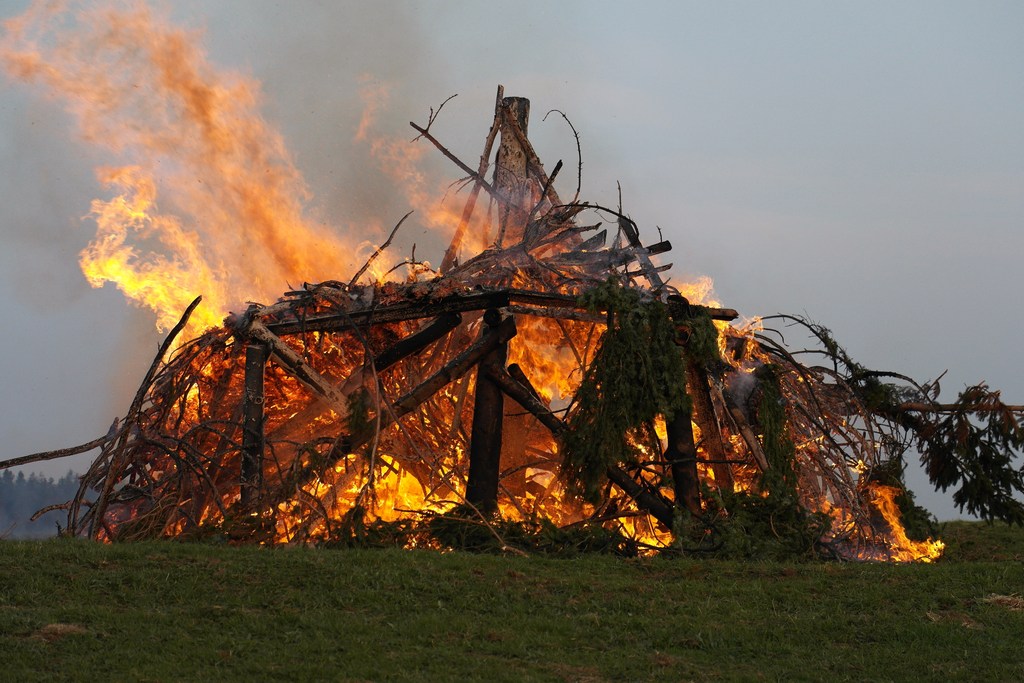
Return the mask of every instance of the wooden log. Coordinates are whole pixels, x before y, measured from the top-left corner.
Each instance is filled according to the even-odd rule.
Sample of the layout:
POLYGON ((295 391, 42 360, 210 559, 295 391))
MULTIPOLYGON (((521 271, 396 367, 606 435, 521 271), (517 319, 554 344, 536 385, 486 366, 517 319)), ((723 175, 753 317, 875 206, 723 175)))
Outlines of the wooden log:
MULTIPOLYGON (((615 268, 624 267, 635 261, 640 260, 641 256, 653 254, 649 249, 642 247, 624 247, 626 248, 611 249, 568 251, 548 257, 545 261, 552 265, 573 265, 588 266, 595 270, 609 270, 615 268)), ((644 271, 661 272, 667 269, 666 265, 656 266, 648 259, 643 269, 644 271)), ((663 246, 663 242, 657 246, 663 246)))
POLYGON ((644 267, 642 272, 648 281, 655 289, 659 289, 664 286, 664 282, 658 273, 659 271, 650 259, 648 250, 642 248, 642 244, 639 238, 639 232, 635 222, 620 213, 619 216, 619 225, 623 232, 626 236, 631 246, 639 248, 636 253, 638 259, 644 267))
POLYGON ((607 229, 604 229, 593 236, 587 239, 576 246, 572 251, 585 252, 603 249, 605 246, 607 238, 607 229))
MULTIPOLYGON (((516 335, 515 318, 509 317, 500 322, 495 334, 485 335, 475 343, 454 358, 419 385, 399 398, 388 408, 382 411, 379 422, 379 428, 383 430, 399 419, 415 410, 449 383, 463 376, 499 345, 505 344, 516 335)), ((375 435, 368 433, 349 438, 341 439, 332 453, 332 457, 335 461, 365 445, 375 435)), ((317 473, 310 465, 304 469, 298 480, 305 483, 317 473)))
MULTIPOLYGON (((499 385, 486 373, 478 371, 476 381, 473 416, 469 452, 469 468, 466 493, 466 500, 486 515, 494 512, 497 508, 497 500, 504 415, 504 396, 499 385)), ((504 367, 507 356, 507 343, 496 344, 481 360, 481 365, 504 367)), ((483 333, 484 337, 496 335, 502 320, 500 312, 494 308, 484 314, 485 329, 483 333)))
POLYGON ((434 322, 406 338, 399 341, 375 357, 373 361, 374 368, 379 372, 393 365, 403 359, 417 352, 446 335, 461 323, 462 317, 460 313, 452 311, 440 315, 434 322))
MULTIPOLYGON (((423 349, 442 337, 460 324, 463 317, 458 313, 448 313, 440 316, 431 324, 391 346, 373 359, 372 370, 365 367, 358 368, 339 388, 339 392, 347 397, 366 383, 374 372, 381 372, 403 359, 423 349)), ((295 432, 290 430, 299 429, 329 408, 330 404, 318 394, 315 400, 269 435, 271 440, 290 439, 295 432)))
POLYGON ((508 366, 507 369, 508 374, 520 384, 526 387, 531 394, 539 401, 543 402, 542 396, 532 383, 518 364, 514 363, 508 366))
MULTIPOLYGON (((474 184, 463 210, 461 218, 452 240, 445 252, 439 270, 443 274, 447 273, 455 263, 476 204, 481 187, 481 183, 477 180, 474 184)), ((487 173, 492 146, 500 128, 501 120, 501 105, 504 90, 502 85, 498 85, 495 107, 495 114, 491 127, 485 140, 484 149, 481 156, 477 172, 477 178, 483 178, 487 173)), ((485 244, 489 241, 487 235, 481 235, 481 244, 485 244)))
POLYGON ((542 163, 528 138, 526 127, 520 127, 515 116, 507 112, 508 126, 508 132, 518 138, 518 143, 526 156, 527 166, 527 174, 533 178, 541 187, 547 188, 547 198, 552 206, 564 207, 565 203, 561 200, 551 183, 542 163))
POLYGON ((667 528, 672 529, 674 525, 674 508, 658 494, 638 482, 624 470, 618 467, 609 467, 607 473, 609 480, 634 500, 641 509, 645 510, 667 528))
POLYGON ((499 215, 499 231, 496 243, 500 248, 506 243, 517 244, 522 240, 528 212, 534 203, 527 171, 527 153, 518 133, 526 138, 528 127, 530 104, 528 98, 506 97, 502 101, 502 117, 499 135, 499 144, 496 158, 494 184, 496 192, 505 199, 499 215))
POLYGON ((513 365, 507 370, 496 363, 489 363, 481 366, 488 377, 494 383, 506 394, 534 416, 558 438, 564 432, 565 426, 564 422, 550 411, 548 407, 541 401, 536 391, 529 382, 520 380, 511 375, 513 365))
POLYGON ((394 402, 392 412, 396 418, 404 416, 413 410, 450 382, 462 376, 500 345, 508 342, 516 333, 515 318, 507 317, 497 327, 495 333, 482 336, 480 340, 457 356, 413 390, 404 395, 394 402))
POLYGON ((664 456, 669 465, 672 476, 676 505, 685 508, 697 517, 701 514, 699 479, 697 468, 697 451, 689 412, 680 412, 667 422, 667 445, 664 456))
POLYGON ((733 401, 729 400, 717 385, 712 384, 711 389, 713 394, 727 409, 732 421, 759 468, 763 471, 768 471, 769 465, 759 440, 747 421, 742 411, 733 401))
POLYGON ((266 328, 278 336, 284 336, 309 332, 339 332, 374 324, 383 324, 425 318, 429 318, 452 312, 463 312, 503 307, 509 305, 509 290, 491 290, 485 291, 450 295, 433 299, 404 302, 341 314, 330 314, 310 317, 304 320, 278 323, 267 323, 266 328))
POLYGON ((693 420, 700 426, 702 443, 707 454, 716 485, 721 492, 732 493, 734 483, 731 470, 727 460, 726 449, 722 437, 721 424, 715 411, 710 392, 710 381, 706 370, 693 363, 687 363, 687 389, 693 405, 693 420))
POLYGON ((263 481, 264 437, 264 387, 265 365, 269 355, 267 347, 262 344, 251 343, 246 346, 246 358, 244 382, 242 453, 240 475, 240 502, 243 507, 247 507, 259 499, 263 481))
POLYGON ((595 323, 605 323, 607 320, 607 314, 591 313, 574 309, 524 306, 518 305, 511 305, 505 308, 511 313, 563 320, 568 320, 595 323))
MULTIPOLYGON (((309 332, 340 332, 359 326, 390 323, 435 316, 449 312, 463 312, 507 307, 513 302, 536 306, 545 306, 586 310, 575 295, 506 288, 448 295, 433 299, 404 302, 341 314, 330 314, 310 317, 304 320, 265 324, 266 329, 279 336, 309 332)), ((736 319, 739 315, 735 309, 709 307, 686 304, 684 316, 689 316, 698 311, 706 312, 712 319, 728 321, 736 319)), ((237 328, 244 329, 249 322, 243 315, 230 321, 237 328)), ((674 319, 678 319, 676 310, 683 304, 669 302, 670 312, 674 319)))

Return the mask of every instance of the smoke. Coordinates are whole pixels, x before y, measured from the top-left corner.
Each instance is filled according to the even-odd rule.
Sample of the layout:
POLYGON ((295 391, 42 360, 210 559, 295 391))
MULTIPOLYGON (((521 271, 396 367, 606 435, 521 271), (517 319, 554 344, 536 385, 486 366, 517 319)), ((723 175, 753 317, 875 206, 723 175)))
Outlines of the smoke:
POLYGON ((282 119, 284 134, 264 116, 263 88, 253 75, 213 64, 202 45, 203 31, 176 26, 170 16, 141 2, 110 2, 99 5, 84 2, 34 3, 23 15, 7 21, 1 56, 12 78, 36 85, 73 115, 79 138, 104 151, 112 162, 96 171, 108 197, 93 200, 88 213, 97 226, 96 236, 82 252, 81 267, 92 286, 113 282, 132 300, 155 310, 160 328, 168 328, 195 294, 206 298, 205 312, 196 328, 217 323, 222 315, 250 300, 271 301, 290 284, 346 277, 393 219, 405 212, 395 200, 423 209, 438 193, 417 167, 422 150, 397 137, 376 132, 388 123, 385 108, 400 85, 353 69, 354 56, 383 55, 377 71, 393 78, 407 65, 423 68, 423 61, 414 59, 415 31, 382 7, 316 7, 284 25, 263 21, 251 25, 251 31, 276 29, 275 41, 297 47, 273 50, 282 62, 261 64, 280 103, 268 108, 282 114, 284 105, 314 104, 318 111, 290 111, 282 119), (318 205, 289 147, 294 145, 326 200, 318 205), (355 26, 346 40, 338 40, 338 27, 355 26), (320 123, 300 125, 304 113, 320 123), (367 31, 367 24, 387 31, 367 31))

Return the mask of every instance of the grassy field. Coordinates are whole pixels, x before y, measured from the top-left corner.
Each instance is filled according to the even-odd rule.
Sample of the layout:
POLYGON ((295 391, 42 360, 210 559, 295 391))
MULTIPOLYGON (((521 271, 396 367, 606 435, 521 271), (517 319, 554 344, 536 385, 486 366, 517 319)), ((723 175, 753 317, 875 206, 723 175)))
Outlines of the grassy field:
POLYGON ((828 563, 752 563, 666 559, 625 560, 601 555, 569 560, 381 550, 262 549, 171 543, 108 546, 64 540, 0 542, 0 680, 230 681, 235 680, 579 681, 630 680, 1024 680, 1024 599, 1024 530, 953 522, 944 529, 948 557, 935 565, 902 566, 828 563))

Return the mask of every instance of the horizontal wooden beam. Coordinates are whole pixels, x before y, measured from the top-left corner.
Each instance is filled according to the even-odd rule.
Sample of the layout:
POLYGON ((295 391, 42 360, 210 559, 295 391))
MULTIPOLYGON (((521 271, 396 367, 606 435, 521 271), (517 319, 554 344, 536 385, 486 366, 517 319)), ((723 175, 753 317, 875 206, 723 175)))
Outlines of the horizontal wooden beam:
MULTIPOLYGON (((551 293, 514 289, 496 289, 449 295, 431 300, 417 300, 344 313, 314 316, 301 320, 282 322, 266 322, 266 329, 279 336, 312 332, 341 332, 357 327, 396 322, 435 316, 446 313, 462 312, 506 307, 513 304, 586 310, 575 295, 551 293)), ((740 316, 734 309, 718 308, 691 305, 669 304, 674 319, 701 311, 707 312, 712 319, 730 321, 740 316)))

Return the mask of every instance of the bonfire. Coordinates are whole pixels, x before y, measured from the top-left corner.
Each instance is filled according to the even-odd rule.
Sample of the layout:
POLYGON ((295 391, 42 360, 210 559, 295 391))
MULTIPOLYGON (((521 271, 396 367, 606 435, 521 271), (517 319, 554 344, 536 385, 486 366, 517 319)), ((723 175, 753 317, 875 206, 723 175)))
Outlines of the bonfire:
POLYGON ((253 304, 191 338, 181 338, 200 299, 189 305, 164 342, 129 408, 104 437, 81 446, 6 461, 5 466, 100 449, 68 511, 66 534, 108 541, 214 536, 240 543, 397 543, 410 547, 493 547, 522 552, 550 538, 627 553, 661 552, 710 553, 775 544, 793 552, 863 560, 931 561, 941 555, 942 542, 907 538, 898 505, 914 505, 901 480, 904 455, 918 448, 937 486, 963 485, 954 499, 975 514, 1015 521, 1019 473, 1008 466, 1020 439, 1019 407, 1005 405, 983 385, 969 388, 954 405, 938 403, 938 383, 920 384, 900 375, 869 371, 855 363, 820 325, 798 317, 776 316, 774 325, 805 330, 818 346, 794 351, 756 319, 739 325, 737 312, 705 299, 706 291, 671 283, 657 259, 672 248, 666 240, 647 244, 625 210, 592 203, 560 197, 553 185, 564 164, 546 172, 528 137, 529 101, 505 95, 499 86, 494 116, 476 169, 463 162, 430 133, 440 107, 417 130, 419 144, 431 143, 460 169, 463 210, 450 214, 452 239, 436 268, 412 255, 387 268, 383 257, 408 214, 358 270, 341 279, 304 284, 271 303, 253 304), (980 469, 971 465, 976 454, 991 456, 980 469))

